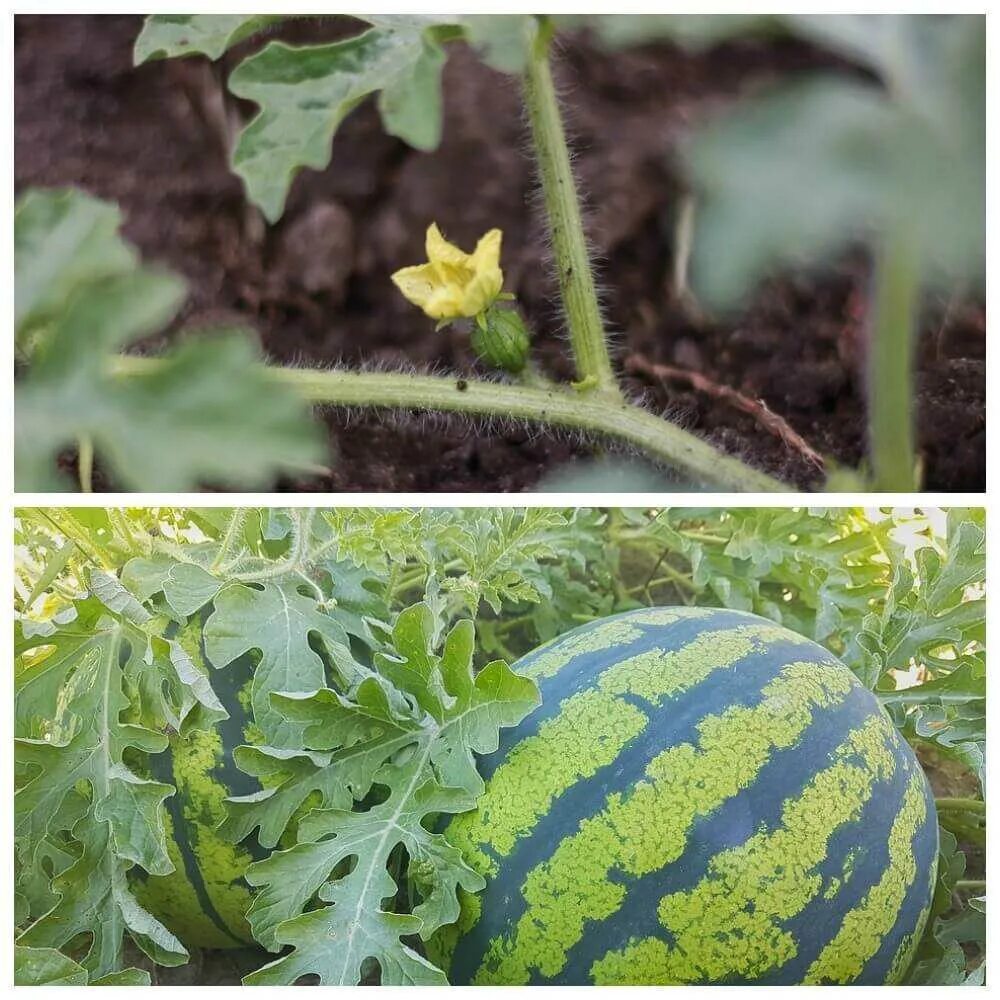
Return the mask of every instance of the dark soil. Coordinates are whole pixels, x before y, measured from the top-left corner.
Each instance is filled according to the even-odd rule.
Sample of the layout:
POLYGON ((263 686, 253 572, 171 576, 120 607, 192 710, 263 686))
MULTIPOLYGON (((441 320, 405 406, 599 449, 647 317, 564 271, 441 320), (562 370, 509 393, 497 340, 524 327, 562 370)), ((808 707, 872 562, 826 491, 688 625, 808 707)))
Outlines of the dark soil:
MULTIPOLYGON (((297 177, 281 224, 261 233, 227 164, 206 104, 214 72, 200 59, 131 66, 131 47, 141 21, 123 16, 20 16, 15 25, 15 186, 75 185, 123 205, 127 234, 146 256, 184 274, 191 286, 184 324, 242 323, 256 330, 267 353, 278 362, 473 371, 476 363, 462 332, 442 332, 400 297, 388 280, 393 269, 421 260, 424 229, 431 220, 464 247, 493 225, 503 227, 506 283, 535 327, 540 358, 553 375, 568 375, 517 85, 457 47, 445 68, 445 140, 435 154, 419 154, 383 132, 371 101, 350 115, 335 137, 331 167, 297 177)), ((696 371, 766 403, 813 447, 839 464, 855 467, 864 454, 863 382, 859 374, 869 267, 862 255, 849 255, 820 275, 785 275, 764 286, 742 314, 724 322, 702 318, 671 294, 669 279, 678 184, 667 153, 696 121, 736 95, 832 62, 806 45, 784 41, 740 41, 697 56, 660 44, 609 57, 578 38, 564 44, 558 67, 582 188, 588 192, 588 229, 598 255, 605 310, 621 358, 638 351, 651 360, 696 371)), ((460 421, 328 413, 332 473, 279 484, 284 489, 400 491, 515 491, 533 488, 545 473, 593 453, 593 444, 525 429, 470 427, 460 421)), ((929 301, 920 348, 918 384, 919 441, 927 489, 979 491, 985 482, 985 312, 981 303, 929 301)), ((746 414, 678 383, 648 385, 637 380, 632 387, 657 408, 716 444, 804 487, 819 485, 815 468, 746 414)), ((346 27, 306 21, 282 33, 298 41, 327 38, 346 27)))

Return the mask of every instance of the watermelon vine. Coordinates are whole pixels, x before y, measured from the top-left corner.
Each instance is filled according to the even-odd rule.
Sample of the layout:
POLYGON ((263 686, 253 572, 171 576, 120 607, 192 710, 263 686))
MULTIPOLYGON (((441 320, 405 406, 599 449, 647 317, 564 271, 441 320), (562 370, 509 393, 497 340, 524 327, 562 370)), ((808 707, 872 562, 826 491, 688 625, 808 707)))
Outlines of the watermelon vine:
MULTIPOLYGON (((16 520, 15 687, 16 976, 20 983, 169 983, 171 967, 189 963, 194 949, 252 948, 246 983, 447 983, 448 956, 468 900, 490 890, 491 866, 444 828, 491 829, 473 818, 485 789, 480 763, 496 751, 504 731, 534 717, 540 691, 575 640, 545 646, 528 677, 507 665, 582 624, 648 606, 676 606, 677 613, 637 614, 635 622, 755 612, 836 654, 888 710, 883 723, 914 747, 936 786, 941 851, 927 929, 907 952, 909 983, 981 981, 983 975, 985 670, 983 514, 976 510, 928 512, 780 509, 561 510, 207 509, 24 509, 16 520)), ((603 633, 612 649, 635 638, 627 619, 603 633)), ((756 619, 751 631, 763 641, 777 629, 756 619)), ((808 664, 796 663, 795 684, 809 684, 808 664)))

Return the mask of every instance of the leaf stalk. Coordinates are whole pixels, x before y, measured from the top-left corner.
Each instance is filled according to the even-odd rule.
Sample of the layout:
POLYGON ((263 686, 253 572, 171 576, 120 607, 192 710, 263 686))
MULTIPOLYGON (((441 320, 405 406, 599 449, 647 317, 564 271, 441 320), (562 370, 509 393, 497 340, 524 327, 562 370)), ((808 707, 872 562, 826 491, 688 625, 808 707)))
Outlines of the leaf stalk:
POLYGON ((919 300, 919 267, 912 240, 906 227, 898 225, 884 238, 876 264, 874 315, 869 359, 868 394, 870 448, 875 490, 892 492, 909 492, 918 489, 914 435, 912 389, 916 318, 919 300))
MULTIPOLYGON (((774 478, 716 450, 713 446, 638 406, 598 393, 584 393, 561 388, 542 389, 482 380, 457 380, 450 377, 377 372, 329 371, 263 366, 268 378, 293 389, 309 403, 351 407, 439 411, 511 418, 586 432, 618 440, 632 446, 699 482, 738 492, 786 492, 790 488, 774 478)), ((117 376, 138 377, 155 372, 162 362, 152 358, 118 356, 113 363, 117 376)))
POLYGON ((523 78, 524 99, 530 122, 562 300, 564 306, 578 382, 618 398, 620 391, 612 367, 598 301, 566 139, 549 60, 549 52, 553 30, 550 22, 543 19, 539 24, 523 78))

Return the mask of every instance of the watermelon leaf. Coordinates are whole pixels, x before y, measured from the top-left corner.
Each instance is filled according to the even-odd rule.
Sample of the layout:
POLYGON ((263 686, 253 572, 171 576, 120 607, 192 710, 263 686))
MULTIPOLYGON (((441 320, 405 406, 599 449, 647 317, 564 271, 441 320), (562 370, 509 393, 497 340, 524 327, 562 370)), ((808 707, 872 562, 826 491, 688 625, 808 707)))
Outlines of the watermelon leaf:
POLYGON ((829 75, 787 87, 746 104, 696 134, 686 154, 690 177, 703 196, 693 259, 696 285, 707 300, 728 308, 777 266, 817 261, 855 240, 880 240, 885 233, 902 231, 918 258, 923 281, 940 286, 964 280, 982 284, 985 246, 984 209, 985 35, 982 18, 896 17, 866 18, 847 30, 822 27, 822 23, 851 19, 828 18, 789 22, 790 27, 874 66, 882 73, 884 86, 862 84, 829 75))
MULTIPOLYGON (((383 984, 445 983, 442 973, 399 939, 408 935, 427 936, 458 917, 457 889, 475 892, 484 883, 440 834, 429 832, 425 825, 432 815, 461 812, 473 807, 483 787, 472 754, 496 750, 500 728, 518 723, 538 702, 537 687, 497 661, 473 675, 474 628, 469 620, 457 623, 436 650, 434 614, 422 603, 401 611, 393 627, 391 649, 375 655, 379 681, 368 677, 348 699, 328 690, 297 698, 272 696, 274 708, 299 724, 306 745, 330 755, 300 754, 276 791, 264 791, 254 804, 263 808, 292 788, 293 800, 273 803, 278 817, 266 839, 272 840, 309 791, 320 790, 325 804, 307 813, 298 824, 298 844, 249 867, 247 881, 260 888, 248 915, 256 937, 273 950, 291 944, 295 950, 247 977, 249 984, 294 983, 302 974, 315 973, 323 984, 356 984, 370 961, 378 962, 383 984), (409 915, 384 909, 384 901, 405 888, 407 880, 421 899, 409 915), (352 799, 362 799, 374 785, 388 788, 388 796, 364 812, 351 811, 352 799), (389 869, 405 848, 408 866, 394 878, 389 869), (329 905, 303 912, 313 896, 329 905), (353 857, 354 868, 338 877, 338 867, 353 857), (343 943, 339 949, 326 946, 331 937, 343 943)), ((236 802, 237 820, 248 803, 236 802)), ((255 763, 243 755, 239 765, 255 763)))
POLYGON ((150 985, 151 978, 148 972, 133 968, 95 978, 90 978, 87 969, 55 949, 30 947, 16 945, 14 951, 14 981, 16 986, 49 986, 122 985, 135 986, 150 985))
POLYGON ((106 604, 96 594, 78 608, 78 615, 66 629, 21 645, 25 653, 44 646, 38 657, 15 676, 16 708, 20 719, 42 719, 42 707, 56 692, 70 707, 56 726, 31 723, 27 734, 15 740, 15 765, 23 776, 15 795, 15 829, 21 881, 38 879, 46 852, 40 846, 71 837, 81 852, 51 880, 56 903, 26 928, 18 940, 27 947, 60 948, 81 931, 93 931, 93 941, 81 965, 97 978, 121 970, 122 937, 126 929, 136 944, 159 963, 173 965, 187 961, 187 951, 163 925, 140 907, 127 886, 126 873, 137 864, 150 874, 168 874, 174 867, 167 854, 162 804, 174 788, 140 776, 127 766, 124 758, 133 751, 156 754, 166 749, 167 738, 138 719, 124 722, 122 715, 131 707, 126 691, 140 675, 155 674, 161 687, 176 689, 177 677, 162 658, 145 661, 149 640, 122 611, 137 616, 128 599, 105 576, 94 574, 106 604))
POLYGON ((195 613, 211 600, 224 583, 196 563, 178 561, 166 555, 159 555, 151 559, 138 557, 129 561, 124 567, 122 573, 122 583, 141 600, 146 601, 155 594, 162 592, 166 601, 179 616, 186 617, 195 613))
POLYGON ((859 238, 870 239, 901 225, 919 255, 924 281, 940 284, 960 280, 983 281, 984 248, 985 34, 982 17, 941 18, 907 15, 662 15, 575 15, 559 19, 564 25, 587 25, 611 48, 669 39, 696 51, 747 34, 796 34, 870 70, 881 79, 877 87, 830 75, 778 89, 741 106, 695 135, 685 154, 692 183, 702 194, 694 256, 697 286, 707 301, 728 308, 777 266, 815 261, 859 238))
POLYGON ((138 490, 187 490, 213 478, 251 484, 267 483, 277 471, 320 460, 320 438, 301 400, 267 381, 245 332, 233 331, 186 341, 165 355, 163 365, 144 377, 120 379, 114 376, 113 355, 149 334, 160 332, 173 320, 185 297, 184 283, 174 276, 140 266, 117 232, 118 210, 76 191, 31 191, 19 200, 15 212, 15 261, 18 309, 15 342, 29 364, 16 383, 15 476, 20 490, 52 490, 65 488, 55 471, 59 452, 87 438, 122 486, 138 490))
MULTIPOLYGON (((440 144, 442 124, 441 73, 446 59, 443 42, 465 37, 481 52, 485 61, 502 72, 521 72, 532 39, 533 19, 524 15, 450 16, 353 14, 370 26, 366 31, 326 44, 295 46, 275 39, 241 62, 229 77, 229 88, 235 96, 255 102, 261 110, 242 132, 232 152, 233 170, 243 178, 249 198, 271 223, 281 218, 292 181, 301 168, 324 169, 331 160, 331 142, 344 117, 369 95, 378 94, 378 109, 386 131, 420 150, 433 150, 440 144)), ((201 54, 214 60, 239 42, 295 15, 149 15, 136 42, 133 55, 136 65, 152 59, 201 54)))
POLYGON ((380 91, 379 108, 386 130, 418 149, 429 150, 439 145, 441 130, 440 74, 445 58, 436 21, 431 18, 366 16, 373 27, 362 33, 334 43, 299 48, 275 41, 241 63, 230 76, 229 87, 236 96, 258 103, 260 111, 243 132, 233 152, 233 168, 244 179, 249 197, 272 223, 281 216, 291 181, 302 166, 323 170, 331 160, 330 142, 344 117, 367 95, 380 91))
POLYGON ((318 794, 320 806, 347 809, 367 795, 380 768, 390 757, 416 742, 422 730, 419 721, 391 706, 386 685, 376 677, 366 677, 348 699, 327 688, 307 695, 271 694, 271 702, 277 712, 305 729, 303 742, 315 750, 287 750, 264 746, 237 747, 233 756, 240 769, 260 780, 264 790, 247 796, 227 799, 227 817, 221 829, 234 842, 240 841, 259 826, 259 843, 268 848, 278 843, 293 816, 309 798, 318 794))
POLYGON ((278 746, 297 746, 299 728, 274 709, 269 698, 272 692, 310 692, 326 686, 326 673, 323 659, 310 645, 310 636, 318 636, 342 679, 350 683, 366 672, 353 656, 347 635, 336 620, 319 609, 315 598, 300 595, 292 578, 275 582, 268 580, 261 590, 236 582, 227 584, 215 597, 212 612, 204 626, 205 651, 210 662, 220 670, 251 650, 259 651, 261 657, 252 681, 251 698, 255 722, 268 743, 278 746))
POLYGON ((286 19, 287 15, 172 15, 154 14, 148 16, 134 46, 134 64, 139 65, 147 61, 201 54, 215 61, 233 46, 259 32, 286 19))
POLYGON ((34 948, 23 946, 15 946, 14 963, 14 975, 15 985, 88 985, 88 970, 55 949, 47 948, 34 948))
POLYGON ((121 216, 117 207, 79 192, 67 190, 48 192, 33 190, 23 196, 15 213, 14 237, 15 253, 15 339, 19 351, 28 355, 28 340, 33 332, 62 313, 71 297, 79 289, 102 279, 134 272, 138 265, 135 252, 119 235, 121 216))
POLYGON ((621 14, 617 15, 559 15, 556 23, 569 28, 584 26, 592 30, 598 39, 610 48, 615 49, 664 41, 672 41, 697 51, 703 50, 732 38, 749 34, 780 31, 782 18, 775 15, 749 14, 730 15, 710 14, 664 14, 644 15, 621 14))
POLYGON ((935 888, 928 922, 905 980, 905 985, 946 985, 975 984, 976 973, 968 974, 966 958, 961 946, 962 942, 975 942, 985 951, 985 924, 982 910, 976 910, 971 914, 967 911, 954 917, 947 916, 954 910, 954 895, 956 884, 966 870, 966 860, 953 835, 943 827, 940 831, 940 845, 935 888))

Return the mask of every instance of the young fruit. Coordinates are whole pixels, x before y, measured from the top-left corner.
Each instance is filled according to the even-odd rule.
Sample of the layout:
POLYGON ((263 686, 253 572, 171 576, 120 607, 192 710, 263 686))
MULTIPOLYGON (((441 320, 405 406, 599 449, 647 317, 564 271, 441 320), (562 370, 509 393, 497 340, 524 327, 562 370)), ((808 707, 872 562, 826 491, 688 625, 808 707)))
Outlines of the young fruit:
POLYGON ((530 345, 530 337, 526 326, 516 310, 494 306, 482 313, 477 317, 471 333, 471 343, 478 357, 488 364, 513 374, 522 372, 527 362, 530 345))

